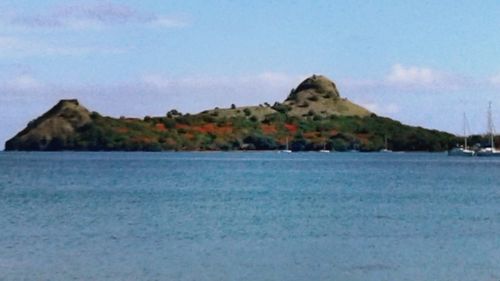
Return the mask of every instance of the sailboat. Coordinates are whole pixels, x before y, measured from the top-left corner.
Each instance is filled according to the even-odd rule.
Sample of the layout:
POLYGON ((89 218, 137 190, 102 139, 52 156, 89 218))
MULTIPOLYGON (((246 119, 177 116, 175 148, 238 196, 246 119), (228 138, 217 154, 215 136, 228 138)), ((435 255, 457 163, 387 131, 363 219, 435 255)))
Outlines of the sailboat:
POLYGON ((391 150, 389 150, 388 147, 388 140, 386 135, 385 138, 385 144, 384 149, 381 149, 380 152, 385 153, 389 153, 393 151, 391 150))
POLYGON ((487 120, 488 124, 488 133, 490 137, 490 147, 487 147, 482 149, 477 152, 477 156, 490 157, 496 157, 500 156, 500 151, 495 150, 494 137, 494 127, 492 117, 491 101, 490 103, 489 101, 488 114, 487 120))
POLYGON ((465 114, 464 112, 463 119, 463 124, 464 142, 464 146, 462 147, 455 147, 448 151, 448 155, 451 156, 474 156, 475 152, 472 150, 468 149, 468 145, 467 142, 468 138, 467 131, 467 119, 465 114))
POLYGON ((324 153, 330 153, 331 151, 326 149, 326 144, 324 141, 323 145, 323 149, 319 150, 319 152, 324 153))
POLYGON ((280 150, 277 152, 284 153, 290 153, 293 151, 289 149, 289 146, 288 137, 286 137, 286 148, 284 150, 280 150))

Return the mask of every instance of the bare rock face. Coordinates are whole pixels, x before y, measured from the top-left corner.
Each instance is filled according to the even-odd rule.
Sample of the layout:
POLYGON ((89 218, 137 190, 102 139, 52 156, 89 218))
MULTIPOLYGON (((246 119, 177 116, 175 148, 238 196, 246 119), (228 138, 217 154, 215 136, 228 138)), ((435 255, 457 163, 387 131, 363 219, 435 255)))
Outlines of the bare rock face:
POLYGON ((291 116, 303 117, 305 116, 318 115, 323 117, 332 115, 349 116, 358 116, 362 117, 372 114, 368 110, 341 97, 336 87, 335 83, 326 77, 321 75, 314 75, 301 82, 296 89, 292 90, 290 94, 285 101, 284 104, 291 109, 287 112, 291 116))
POLYGON ((72 138, 78 129, 92 122, 90 112, 84 107, 79 104, 78 100, 74 99, 60 101, 51 109, 40 117, 30 122, 27 127, 11 139, 6 142, 6 150, 57 150, 65 146, 68 141, 72 138))
POLYGON ((302 82, 298 86, 289 96, 286 100, 304 101, 308 98, 314 97, 335 98, 340 98, 340 95, 337 89, 335 84, 330 80, 324 76, 320 75, 313 75, 302 82))

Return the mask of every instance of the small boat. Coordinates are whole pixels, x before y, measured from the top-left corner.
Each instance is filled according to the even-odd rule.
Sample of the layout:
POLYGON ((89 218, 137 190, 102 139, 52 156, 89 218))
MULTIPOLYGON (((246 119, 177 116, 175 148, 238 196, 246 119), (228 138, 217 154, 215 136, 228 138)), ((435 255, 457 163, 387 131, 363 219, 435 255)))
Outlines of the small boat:
POLYGON ((382 149, 378 152, 386 153, 390 153, 394 151, 388 149, 388 140, 386 135, 385 137, 385 144, 384 149, 382 149))
POLYGON ((500 151, 499 151, 495 149, 494 138, 494 128, 492 116, 491 101, 489 104, 487 121, 488 123, 488 133, 490 137, 490 147, 488 147, 481 149, 477 152, 477 156, 486 157, 500 157, 500 151))
POLYGON ((462 147, 455 147, 448 151, 448 156, 474 156, 475 154, 476 153, 472 150, 467 149, 462 147))
POLYGON ((320 153, 330 153, 331 151, 326 149, 326 143, 323 144, 323 149, 319 150, 320 153))
POLYGON ((292 153, 292 150, 289 149, 288 137, 286 137, 286 148, 284 150, 280 150, 277 152, 282 153, 292 153))
POLYGON ((455 147, 448 151, 448 155, 451 156, 473 156, 475 155, 475 151, 468 149, 467 140, 468 140, 467 129, 467 119, 465 114, 464 112, 463 119, 463 124, 464 142, 464 146, 462 147, 455 147))

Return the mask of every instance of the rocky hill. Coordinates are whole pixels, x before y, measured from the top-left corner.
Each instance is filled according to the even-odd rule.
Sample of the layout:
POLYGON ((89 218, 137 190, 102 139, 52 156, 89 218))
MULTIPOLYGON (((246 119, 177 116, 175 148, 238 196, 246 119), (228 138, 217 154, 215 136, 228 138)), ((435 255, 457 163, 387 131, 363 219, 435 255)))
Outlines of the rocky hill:
POLYGON ((334 83, 326 77, 313 75, 305 80, 292 90, 284 102, 271 105, 266 103, 258 106, 219 108, 204 111, 197 114, 182 114, 176 110, 171 110, 163 117, 151 117, 147 116, 143 119, 105 117, 96 112, 90 112, 76 100, 62 100, 46 113, 28 124, 26 128, 6 142, 6 150, 32 150, 36 151, 51 150, 120 150, 124 151, 139 150, 155 151, 174 150, 268 150, 284 148, 287 139, 292 150, 317 150, 324 147, 339 151, 354 149, 365 151, 375 151, 384 147, 384 139, 389 138, 389 148, 395 150, 418 151, 432 151, 445 150, 457 143, 456 137, 448 133, 416 127, 407 126, 391 119, 377 116, 366 109, 349 101, 340 95, 334 83))
POLYGON ((6 150, 50 150, 63 145, 77 133, 79 129, 92 122, 91 113, 85 107, 81 106, 75 98, 70 100, 61 100, 51 109, 40 117, 28 124, 27 127, 6 143, 6 150))
POLYGON ((326 77, 314 75, 308 78, 300 84, 293 90, 285 101, 284 104, 290 107, 287 115, 301 117, 311 113, 319 115, 323 117, 334 115, 341 116, 357 116, 364 117, 372 114, 368 110, 351 102, 345 98, 341 97, 334 83, 326 77))

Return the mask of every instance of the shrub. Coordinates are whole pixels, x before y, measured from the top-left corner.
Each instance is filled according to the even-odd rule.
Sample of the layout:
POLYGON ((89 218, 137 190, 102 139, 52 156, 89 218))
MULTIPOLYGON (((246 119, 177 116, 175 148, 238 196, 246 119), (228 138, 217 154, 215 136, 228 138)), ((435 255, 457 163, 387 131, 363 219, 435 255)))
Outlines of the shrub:
POLYGON ((245 115, 246 116, 250 116, 251 114, 251 110, 247 108, 246 107, 243 111, 245 115))
POLYGON ((271 107, 275 110, 281 113, 286 114, 290 109, 290 107, 284 104, 283 104, 276 102, 275 103, 275 104, 271 107))
POLYGON ((315 95, 308 97, 307 99, 311 101, 318 101, 319 100, 317 96, 315 95))
POLYGON ((306 101, 305 101, 301 104, 297 106, 302 107, 308 107, 309 105, 310 104, 306 101))

